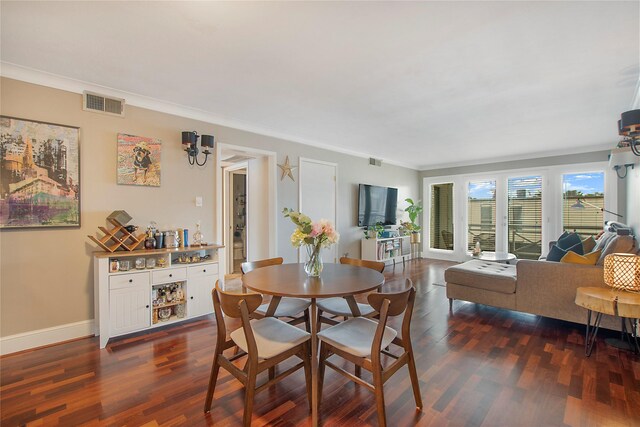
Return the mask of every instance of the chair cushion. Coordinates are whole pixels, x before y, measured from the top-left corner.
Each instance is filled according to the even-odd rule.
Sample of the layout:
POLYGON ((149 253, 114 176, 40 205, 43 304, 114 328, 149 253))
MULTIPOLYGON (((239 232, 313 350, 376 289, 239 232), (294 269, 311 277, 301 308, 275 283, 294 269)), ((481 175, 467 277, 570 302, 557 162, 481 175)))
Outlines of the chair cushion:
MULTIPOLYGON (((322 299, 317 302, 318 309, 331 314, 340 316, 353 317, 352 312, 346 300, 341 297, 322 299)), ((361 315, 366 316, 374 312, 375 311, 369 304, 357 303, 361 315)))
MULTIPOLYGON (((250 321, 251 326, 255 339, 258 352, 259 359, 268 359, 276 356, 300 344, 309 339, 311 335, 305 331, 273 317, 267 317, 262 319, 255 319, 250 321)), ((230 333, 230 337, 243 351, 248 352, 248 348, 246 338, 242 327, 230 333)))
MULTIPOLYGON (((293 298, 283 297, 278 305, 274 314, 275 317, 293 317, 299 314, 307 309, 311 305, 310 301, 305 299, 299 298, 293 298)), ((256 312, 262 315, 265 315, 269 307, 269 303, 266 303, 259 306, 256 310, 256 312)))
MULTIPOLYGON (((364 317, 355 317, 348 320, 337 325, 325 329, 318 333, 318 338, 339 349, 358 357, 368 357, 371 353, 371 348, 378 325, 378 322, 364 317)), ((386 325, 381 345, 384 349, 390 344, 397 335, 396 331, 386 325)))
POLYGON ((478 260, 472 260, 461 264, 450 267, 445 270, 445 282, 452 283, 497 292, 511 294, 515 293, 516 285, 516 266, 478 260))

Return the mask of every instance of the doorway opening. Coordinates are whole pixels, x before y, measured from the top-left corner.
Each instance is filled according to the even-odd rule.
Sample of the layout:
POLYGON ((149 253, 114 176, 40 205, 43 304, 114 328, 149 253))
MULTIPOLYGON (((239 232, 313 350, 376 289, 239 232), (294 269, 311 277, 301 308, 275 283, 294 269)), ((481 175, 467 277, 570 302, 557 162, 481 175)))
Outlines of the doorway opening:
POLYGON ((275 218, 276 199, 274 174, 275 170, 275 153, 227 144, 218 144, 218 159, 220 184, 217 191, 220 208, 219 224, 225 249, 224 259, 219 262, 226 279, 241 276, 241 263, 275 256, 275 235, 276 229, 275 218))

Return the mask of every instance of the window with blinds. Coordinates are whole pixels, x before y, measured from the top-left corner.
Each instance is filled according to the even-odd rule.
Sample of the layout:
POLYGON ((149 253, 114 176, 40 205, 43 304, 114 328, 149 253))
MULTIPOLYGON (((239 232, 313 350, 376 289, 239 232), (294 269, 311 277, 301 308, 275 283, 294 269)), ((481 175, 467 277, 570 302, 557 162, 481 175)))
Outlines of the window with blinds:
POLYGON ((430 248, 436 249, 453 250, 454 245, 453 208, 453 183, 448 183, 444 184, 435 184, 431 186, 430 230, 430 248))
POLYGON ((514 177, 508 179, 508 251, 514 254, 520 259, 538 259, 541 254, 542 230, 542 176, 526 176, 524 177, 514 177))
POLYGON ((604 187, 604 172, 593 172, 591 173, 584 173, 566 174, 562 175, 563 195, 562 207, 563 225, 563 229, 567 231, 576 232, 585 237, 596 234, 603 229, 604 187))
POLYGON ((467 222, 468 230, 468 246, 467 248, 470 252, 479 242, 481 250, 491 251, 495 251, 496 221, 496 180, 485 180, 483 181, 471 181, 468 185, 468 218, 467 222))

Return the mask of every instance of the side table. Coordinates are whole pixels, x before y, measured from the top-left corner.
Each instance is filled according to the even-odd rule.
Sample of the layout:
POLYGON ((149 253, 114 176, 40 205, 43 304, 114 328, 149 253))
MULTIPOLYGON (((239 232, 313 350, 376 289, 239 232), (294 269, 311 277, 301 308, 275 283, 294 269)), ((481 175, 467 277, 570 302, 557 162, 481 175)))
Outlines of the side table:
POLYGON ((575 303, 578 305, 587 309, 587 321, 585 339, 585 356, 590 357, 603 314, 622 317, 622 332, 624 336, 626 328, 625 319, 628 319, 631 325, 631 332, 633 344, 632 349, 637 352, 640 351, 640 347, 638 343, 637 331, 638 319, 640 316, 640 294, 638 294, 601 287, 581 287, 577 289, 575 303), (597 312, 593 326, 591 324, 591 319, 593 311, 597 312))

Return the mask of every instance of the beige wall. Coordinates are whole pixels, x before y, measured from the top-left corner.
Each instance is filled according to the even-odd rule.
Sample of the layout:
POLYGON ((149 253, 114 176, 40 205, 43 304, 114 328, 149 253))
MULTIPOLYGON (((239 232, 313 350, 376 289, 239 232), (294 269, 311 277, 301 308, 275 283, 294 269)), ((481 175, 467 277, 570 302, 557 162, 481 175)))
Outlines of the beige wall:
MULTIPOLYGON (((277 163, 282 163, 287 154, 295 166, 300 156, 338 163, 338 227, 341 237, 338 253, 359 257, 361 231, 356 226, 358 182, 399 187, 399 207, 405 208, 404 197, 418 198, 418 171, 384 164, 381 168, 369 166, 367 159, 350 156, 274 138, 130 106, 126 106, 126 118, 119 118, 83 111, 81 95, 9 79, 1 78, 0 109, 4 115, 81 127, 81 228, 75 229, 51 230, 0 230, 0 337, 86 320, 93 319, 93 273, 91 253, 97 249, 88 239, 112 210, 123 209, 133 216, 133 223, 146 227, 149 221, 155 220, 161 228, 184 227, 195 229, 195 223, 200 219, 206 240, 219 242, 223 238, 213 235, 215 212, 215 176, 213 163, 209 162, 205 168, 189 167, 180 146, 180 131, 191 130, 214 135, 219 142, 278 152, 277 163), (116 137, 119 132, 162 139, 162 183, 160 188, 150 188, 116 185, 116 137), (197 208, 193 201, 197 195, 204 198, 203 208, 197 208)), ((278 179, 278 209, 298 206, 298 185, 296 172, 296 181, 278 179)), ((295 251, 289 246, 289 235, 293 227, 289 221, 278 215, 278 252, 289 261, 295 260, 295 251)))

